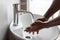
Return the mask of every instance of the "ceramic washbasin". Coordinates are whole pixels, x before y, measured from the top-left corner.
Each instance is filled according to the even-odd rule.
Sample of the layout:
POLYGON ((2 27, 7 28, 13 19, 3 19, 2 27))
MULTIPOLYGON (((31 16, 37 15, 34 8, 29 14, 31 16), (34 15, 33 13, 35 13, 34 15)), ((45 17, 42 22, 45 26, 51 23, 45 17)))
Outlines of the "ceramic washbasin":
MULTIPOLYGON (((29 17, 22 15, 20 16, 19 17, 19 22, 18 26, 13 26, 13 21, 10 26, 10 31, 16 36, 22 39, 27 40, 55 40, 59 35, 59 28, 57 26, 48 28, 45 28, 40 30, 38 36, 35 32, 34 36, 33 34, 28 34, 30 33, 26 32, 23 31, 25 27, 32 23, 32 18, 28 16, 29 17), (29 38, 23 38, 25 37, 28 36, 32 38, 27 39, 29 38), (29 18, 30 18, 30 19, 29 20, 29 18), (29 23, 29 24, 28 25, 28 23, 29 23), (25 26, 22 26, 23 25, 25 26)), ((34 18, 33 20, 35 21, 36 19, 41 18, 43 17, 41 15, 33 14, 34 18)))

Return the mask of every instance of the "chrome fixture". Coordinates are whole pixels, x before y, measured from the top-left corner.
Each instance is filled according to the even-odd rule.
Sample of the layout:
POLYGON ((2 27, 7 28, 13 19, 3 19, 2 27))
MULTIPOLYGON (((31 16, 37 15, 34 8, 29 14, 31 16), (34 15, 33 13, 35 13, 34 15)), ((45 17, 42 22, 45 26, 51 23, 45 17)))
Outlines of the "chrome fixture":
POLYGON ((20 13, 22 15, 21 13, 25 14, 26 13, 30 13, 34 19, 34 17, 33 14, 30 12, 26 10, 18 10, 19 8, 17 7, 21 4, 13 4, 14 12, 14 24, 12 25, 17 26, 18 24, 18 13, 20 13))

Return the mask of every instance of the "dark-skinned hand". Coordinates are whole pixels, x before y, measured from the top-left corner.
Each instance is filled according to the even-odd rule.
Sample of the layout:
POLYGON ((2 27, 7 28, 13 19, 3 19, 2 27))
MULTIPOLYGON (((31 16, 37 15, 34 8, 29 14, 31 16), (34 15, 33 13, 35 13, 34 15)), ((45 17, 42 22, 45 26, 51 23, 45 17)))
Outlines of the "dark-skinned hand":
POLYGON ((44 28, 48 28, 46 27, 47 25, 47 23, 35 22, 33 23, 32 23, 30 27, 26 28, 26 30, 24 31, 31 33, 32 31, 34 35, 34 32, 37 32, 38 35, 39 31, 40 30, 44 28))
POLYGON ((34 35, 35 30, 36 31, 38 35, 40 29, 45 28, 46 28, 46 24, 48 23, 43 23, 39 22, 42 21, 43 22, 49 20, 45 18, 41 18, 37 19, 34 23, 32 23, 30 27, 26 28, 26 30, 24 31, 31 33, 32 31, 34 35))
POLYGON ((41 21, 44 22, 49 20, 46 18, 40 18, 38 19, 34 22, 38 22, 41 21))

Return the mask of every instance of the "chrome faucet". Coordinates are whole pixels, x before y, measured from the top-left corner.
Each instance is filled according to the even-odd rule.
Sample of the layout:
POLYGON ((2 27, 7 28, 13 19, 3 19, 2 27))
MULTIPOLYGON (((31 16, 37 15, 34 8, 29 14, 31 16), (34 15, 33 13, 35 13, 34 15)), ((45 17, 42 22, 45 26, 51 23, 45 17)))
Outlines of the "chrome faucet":
POLYGON ((14 21, 13 25, 16 26, 18 25, 18 21, 19 17, 18 19, 18 14, 19 12, 21 16, 22 14, 21 13, 25 14, 26 13, 30 13, 34 19, 34 17, 33 14, 30 12, 26 10, 18 10, 18 5, 21 5, 19 4, 13 4, 14 12, 14 21))

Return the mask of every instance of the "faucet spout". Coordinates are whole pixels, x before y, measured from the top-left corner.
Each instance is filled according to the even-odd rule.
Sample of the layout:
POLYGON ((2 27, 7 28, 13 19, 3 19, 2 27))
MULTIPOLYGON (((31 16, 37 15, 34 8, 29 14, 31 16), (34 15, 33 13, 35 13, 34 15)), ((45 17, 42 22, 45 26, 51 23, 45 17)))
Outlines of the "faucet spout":
POLYGON ((31 14, 33 19, 34 19, 34 17, 32 13, 28 11, 24 10, 20 10, 19 12, 18 8, 18 5, 20 4, 13 4, 14 8, 14 24, 12 25, 17 26, 18 24, 18 18, 19 20, 18 15, 19 17, 18 13, 20 13, 22 16, 22 12, 24 14, 28 13, 31 14))

